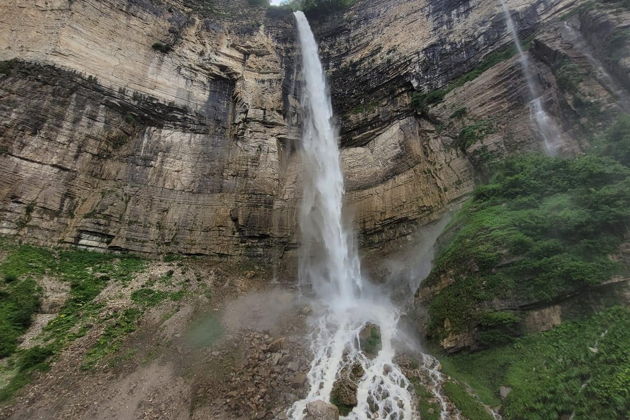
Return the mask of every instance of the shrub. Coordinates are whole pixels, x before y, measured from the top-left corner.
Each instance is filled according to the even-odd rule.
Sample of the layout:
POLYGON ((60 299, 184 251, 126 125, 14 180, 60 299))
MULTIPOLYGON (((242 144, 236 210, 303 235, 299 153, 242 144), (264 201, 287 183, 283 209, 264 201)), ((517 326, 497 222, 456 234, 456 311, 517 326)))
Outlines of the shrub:
POLYGON ((4 278, 5 283, 12 283, 18 280, 18 276, 14 273, 5 273, 4 278))
POLYGON ((448 375, 464 381, 483 397, 485 404, 494 405, 502 404, 502 418, 542 420, 560 418, 564 415, 573 413, 576 418, 624 419, 630 409, 630 354, 627 350, 630 346, 630 311, 624 307, 610 308, 583 320, 563 324, 552 330, 516 339, 513 344, 481 351, 476 353, 451 356, 442 360, 445 371, 448 375), (508 386, 513 390, 502 403, 498 398, 499 386, 508 386))
POLYGON ((579 84, 583 79, 583 74, 579 66, 567 59, 563 59, 559 64, 554 67, 554 71, 559 87, 564 90, 570 92, 576 92, 579 84))
POLYGON ((160 52, 164 54, 168 54, 172 50, 172 46, 161 42, 157 42, 152 45, 152 49, 156 51, 160 52))
POLYGON ((425 93, 414 93, 412 96, 411 105, 414 110, 420 114, 426 114, 431 106, 436 104, 442 101, 446 93, 444 90, 438 90, 440 89, 425 93))
POLYGON ((456 140, 456 144, 463 152, 472 145, 480 141, 495 130, 491 122, 486 120, 481 120, 472 124, 462 128, 456 140))
POLYGON ((17 340, 26 330, 30 325, 32 316, 37 310, 39 306, 39 300, 40 290, 36 282, 31 278, 20 281, 16 279, 0 289, 0 357, 5 357, 11 355, 17 348, 17 340))
POLYGON ((456 109, 450 116, 449 118, 454 119, 460 119, 466 116, 467 114, 467 109, 466 107, 463 107, 456 109))
POLYGON ((606 132, 604 140, 606 144, 605 153, 625 165, 630 167, 630 115, 627 114, 620 117, 606 132))
POLYGON ((54 350, 50 347, 35 346, 22 352, 19 356, 17 364, 20 371, 37 370, 45 370, 48 368, 47 359, 54 354, 54 350))

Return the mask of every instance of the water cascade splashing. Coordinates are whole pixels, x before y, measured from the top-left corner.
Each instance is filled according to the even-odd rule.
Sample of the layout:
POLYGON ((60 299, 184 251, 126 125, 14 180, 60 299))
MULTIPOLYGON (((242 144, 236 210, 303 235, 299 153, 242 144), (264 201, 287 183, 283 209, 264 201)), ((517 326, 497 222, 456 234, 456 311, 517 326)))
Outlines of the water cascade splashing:
POLYGON ((302 104, 305 114, 303 125, 302 148, 303 180, 304 186, 299 218, 302 243, 300 251, 300 282, 316 287, 316 293, 321 296, 335 295, 345 297, 351 302, 363 288, 358 258, 351 248, 351 242, 342 225, 342 200, 344 192, 343 178, 337 141, 337 133, 332 122, 333 114, 330 96, 327 89, 326 80, 318 54, 318 47, 305 16, 297 11, 296 16, 302 53, 304 85, 302 96, 302 104))
POLYGON ((558 154, 562 143, 562 136, 561 131, 555 122, 545 109, 543 102, 543 94, 532 74, 528 57, 523 48, 514 22, 511 16, 510 10, 504 0, 500 0, 508 29, 510 33, 517 50, 520 64, 528 87, 530 99, 530 114, 537 127, 537 131, 543 139, 546 153, 552 156, 558 154))
POLYGON ((308 374, 309 390, 305 399, 295 402, 287 414, 294 419, 303 418, 307 403, 318 400, 330 401, 335 383, 348 371, 356 372, 356 405, 346 418, 357 419, 374 418, 413 419, 413 407, 409 381, 394 362, 395 352, 393 342, 398 330, 399 312, 383 292, 362 277, 358 255, 352 244, 352 233, 344 228, 342 221, 343 178, 330 97, 316 42, 305 15, 301 12, 295 12, 301 49, 304 82, 302 101, 304 115, 301 157, 304 170, 303 175, 304 191, 299 218, 302 244, 300 255, 300 284, 312 287, 314 294, 315 315, 313 321, 312 349, 314 357, 308 374), (370 354, 362 348, 361 334, 367 329, 376 328, 380 337, 380 348, 376 354, 370 354))

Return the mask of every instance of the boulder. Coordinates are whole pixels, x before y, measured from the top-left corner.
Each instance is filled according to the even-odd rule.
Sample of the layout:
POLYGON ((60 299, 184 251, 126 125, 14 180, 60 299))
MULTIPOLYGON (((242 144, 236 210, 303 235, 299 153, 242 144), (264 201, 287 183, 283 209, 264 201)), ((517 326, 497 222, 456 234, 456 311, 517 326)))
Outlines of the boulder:
POLYGON ((306 416, 303 418, 306 420, 339 420, 339 412, 338 408, 334 405, 321 400, 317 400, 308 403, 306 407, 306 416))

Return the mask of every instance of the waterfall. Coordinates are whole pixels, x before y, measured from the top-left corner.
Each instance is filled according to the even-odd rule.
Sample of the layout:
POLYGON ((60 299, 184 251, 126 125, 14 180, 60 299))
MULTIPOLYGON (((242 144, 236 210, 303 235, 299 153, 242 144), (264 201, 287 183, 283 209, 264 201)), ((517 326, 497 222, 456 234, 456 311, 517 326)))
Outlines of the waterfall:
POLYGON ((302 147, 303 180, 304 188, 299 217, 302 245, 300 256, 300 283, 311 285, 319 296, 335 295, 352 300, 361 289, 362 284, 358 258, 351 248, 349 234, 344 231, 342 223, 342 202, 344 191, 343 178, 337 141, 337 134, 332 120, 333 116, 331 101, 327 88, 325 75, 318 54, 318 47, 307 20, 303 13, 296 12, 299 38, 302 51, 302 59, 304 83, 302 97, 302 105, 304 112, 302 147))
POLYGON ((543 92, 541 92, 532 74, 527 54, 525 52, 520 41, 516 27, 506 3, 505 0, 500 0, 508 29, 510 33, 517 50, 520 64, 528 87, 530 100, 530 115, 537 127, 537 131, 543 139, 546 153, 553 156, 557 154, 561 145, 561 131, 551 117, 544 108, 543 101, 543 92))
POLYGON ((302 243, 300 253, 300 285, 313 287, 315 312, 311 320, 313 328, 311 347, 314 356, 308 373, 309 391, 305 399, 295 402, 288 412, 290 418, 301 419, 309 402, 319 400, 330 401, 335 382, 350 371, 359 372, 352 379, 356 386, 357 405, 347 417, 355 419, 376 418, 412 419, 413 411, 409 382, 394 362, 395 352, 393 340, 397 333, 400 314, 383 291, 372 285, 362 277, 357 253, 352 244, 352 231, 344 229, 342 221, 343 177, 330 97, 316 42, 305 15, 301 12, 295 12, 301 50, 304 84, 302 92, 302 105, 304 114, 301 155, 304 189, 299 218, 302 243), (372 326, 377 326, 380 333, 380 349, 376 355, 368 355, 361 347, 361 333, 372 326))

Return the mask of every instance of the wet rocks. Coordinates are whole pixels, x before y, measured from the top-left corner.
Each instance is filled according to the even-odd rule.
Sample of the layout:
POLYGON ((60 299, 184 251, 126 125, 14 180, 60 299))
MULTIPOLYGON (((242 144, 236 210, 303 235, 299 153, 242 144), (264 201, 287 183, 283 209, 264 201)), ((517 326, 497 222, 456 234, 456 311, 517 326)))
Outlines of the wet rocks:
POLYGON ((358 404, 357 395, 358 383, 364 374, 364 371, 360 364, 356 363, 354 365, 348 366, 340 371, 338 377, 333 386, 331 393, 331 401, 339 410, 342 415, 348 414, 358 404))
POLYGON ((334 405, 320 400, 317 401, 309 402, 306 407, 306 416, 303 418, 306 420, 339 420, 339 412, 338 408, 334 405))
POLYGON ((360 331, 359 337, 360 347, 365 354, 370 358, 374 358, 382 348, 382 345, 379 326, 369 323, 360 331))

